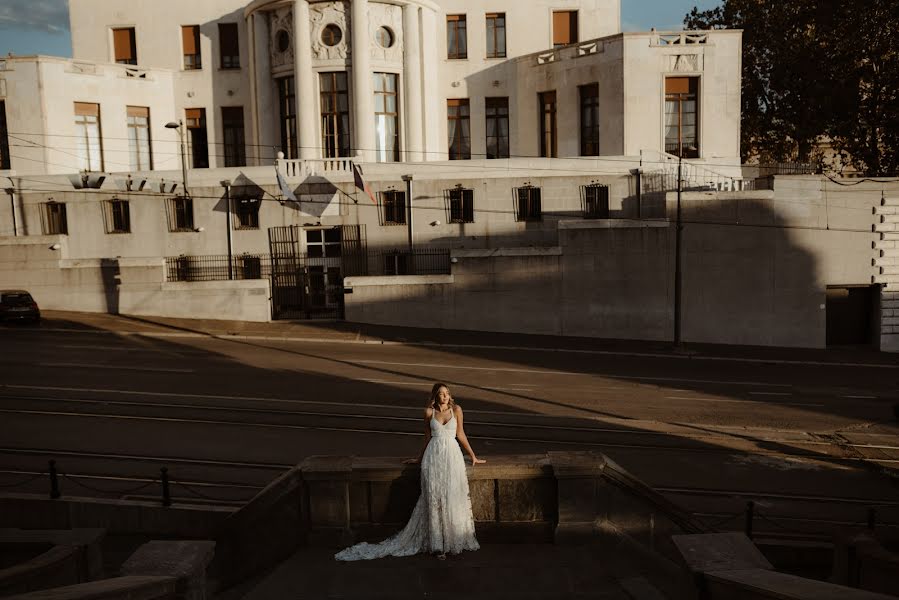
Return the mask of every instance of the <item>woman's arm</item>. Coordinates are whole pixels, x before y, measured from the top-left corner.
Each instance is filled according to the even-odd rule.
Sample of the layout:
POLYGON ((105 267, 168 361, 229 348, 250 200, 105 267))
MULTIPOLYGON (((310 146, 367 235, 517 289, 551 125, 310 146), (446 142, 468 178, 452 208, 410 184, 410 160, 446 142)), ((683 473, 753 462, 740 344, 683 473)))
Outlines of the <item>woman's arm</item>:
POLYGON ((457 427, 456 436, 458 441, 471 458, 473 465, 484 463, 487 461, 485 460, 477 458, 468 441, 464 431, 463 420, 463 414, 461 406, 455 405, 454 410, 457 423, 457 427))
POLYGON ((433 409, 429 407, 425 409, 424 419, 425 425, 425 431, 423 444, 418 457, 414 459, 408 459, 403 462, 406 464, 414 464, 420 462, 426 449, 431 437, 431 430, 430 423, 433 413, 433 409))

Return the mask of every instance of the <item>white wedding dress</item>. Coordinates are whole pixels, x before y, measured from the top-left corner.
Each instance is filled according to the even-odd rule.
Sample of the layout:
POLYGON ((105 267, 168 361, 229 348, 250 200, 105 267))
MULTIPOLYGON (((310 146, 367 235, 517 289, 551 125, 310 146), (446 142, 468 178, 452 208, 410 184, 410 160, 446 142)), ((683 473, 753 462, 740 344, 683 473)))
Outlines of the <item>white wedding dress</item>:
POLYGON ((479 545, 476 539, 465 463, 461 449, 455 439, 456 420, 454 415, 447 423, 441 424, 434 418, 430 419, 431 438, 421 460, 421 493, 408 523, 399 533, 377 544, 362 542, 337 553, 335 559, 341 561, 367 560, 391 556, 408 556, 423 552, 456 554, 466 550, 478 550, 479 545))

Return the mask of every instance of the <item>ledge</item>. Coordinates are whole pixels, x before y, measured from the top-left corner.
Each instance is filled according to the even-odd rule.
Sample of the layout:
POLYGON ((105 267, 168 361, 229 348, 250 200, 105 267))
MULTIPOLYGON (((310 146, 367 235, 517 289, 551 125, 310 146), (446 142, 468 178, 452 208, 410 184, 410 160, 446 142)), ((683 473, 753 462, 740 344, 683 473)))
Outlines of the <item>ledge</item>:
POLYGON ((163 598, 175 598, 177 579, 173 577, 133 576, 126 576, 56 588, 7 597, 5 600, 93 600, 98 599, 120 600, 126 598, 130 600, 149 600, 163 598))
POLYGON ((641 228, 668 228, 671 222, 667 219, 584 219, 582 220, 568 220, 559 222, 557 227, 561 230, 590 229, 641 228))
POLYGON ((552 256, 559 256, 563 253, 561 247, 557 246, 550 247, 519 247, 487 249, 455 249, 451 251, 452 258, 481 258, 504 257, 552 256))
POLYGON ((396 276, 358 276, 348 277, 344 279, 344 287, 350 288, 357 287, 390 286, 403 285, 428 285, 451 284, 455 281, 453 275, 398 275, 396 276))

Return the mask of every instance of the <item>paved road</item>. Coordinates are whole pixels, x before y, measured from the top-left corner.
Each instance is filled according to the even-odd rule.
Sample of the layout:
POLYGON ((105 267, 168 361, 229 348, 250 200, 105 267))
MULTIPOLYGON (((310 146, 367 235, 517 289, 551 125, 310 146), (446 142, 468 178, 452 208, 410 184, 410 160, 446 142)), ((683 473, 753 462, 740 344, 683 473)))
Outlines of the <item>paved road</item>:
POLYGON ((712 523, 738 527, 746 500, 755 500, 773 529, 822 533, 826 527, 865 520, 868 508, 876 505, 878 521, 899 524, 899 487, 889 473, 899 468, 899 431, 891 411, 899 395, 899 365, 884 355, 711 348, 677 355, 657 344, 604 344, 587 340, 475 334, 361 329, 347 325, 249 324, 165 320, 156 322, 96 315, 50 313, 42 326, 0 328, 0 485, 17 490, 46 490, 46 461, 58 460, 65 494, 154 497, 160 466, 170 469, 177 497, 237 502, 248 497, 284 468, 314 454, 413 456, 420 446, 421 415, 432 381, 446 381, 465 410, 467 433, 481 456, 569 449, 598 449, 712 523))

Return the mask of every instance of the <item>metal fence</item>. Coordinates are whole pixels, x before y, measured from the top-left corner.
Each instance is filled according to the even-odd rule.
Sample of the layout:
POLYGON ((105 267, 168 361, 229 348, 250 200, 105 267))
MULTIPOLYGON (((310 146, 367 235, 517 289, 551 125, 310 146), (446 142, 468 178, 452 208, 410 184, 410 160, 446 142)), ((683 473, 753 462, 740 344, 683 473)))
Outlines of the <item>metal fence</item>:
POLYGON ((269 278, 271 273, 271 261, 269 255, 260 255, 242 254, 231 257, 229 270, 229 257, 225 255, 184 255, 176 257, 166 257, 166 280, 170 282, 180 281, 187 282, 263 279, 269 278))
MULTIPOLYGON (((267 279, 271 277, 272 264, 270 255, 254 255, 246 254, 231 257, 230 270, 228 255, 186 255, 166 258, 166 280, 170 282, 187 282, 267 279)), ((359 269, 354 260, 353 271, 360 271, 353 274, 365 274, 374 276, 451 274, 450 248, 415 248, 411 254, 408 249, 398 249, 370 251, 365 254, 367 268, 359 269)), ((309 259, 308 255, 302 254, 296 257, 296 264, 298 268, 305 271, 317 258, 309 259)), ((350 273, 347 269, 343 269, 344 274, 350 273)))

